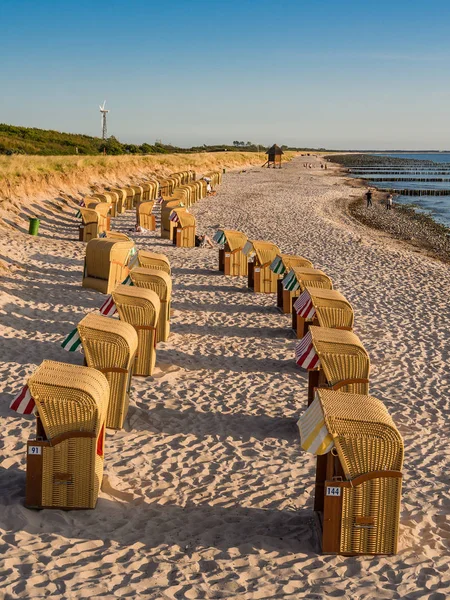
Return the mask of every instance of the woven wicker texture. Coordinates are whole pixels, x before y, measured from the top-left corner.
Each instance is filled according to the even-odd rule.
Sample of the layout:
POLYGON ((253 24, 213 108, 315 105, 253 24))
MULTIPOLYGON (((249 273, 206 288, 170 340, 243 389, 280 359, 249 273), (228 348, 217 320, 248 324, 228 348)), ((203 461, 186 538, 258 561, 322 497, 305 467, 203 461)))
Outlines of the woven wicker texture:
POLYGON ((133 286, 118 285, 112 293, 112 296, 121 320, 132 325, 136 329, 138 336, 138 349, 133 374, 138 375, 147 376, 153 373, 156 360, 156 339, 157 327, 161 306, 158 296, 154 291, 133 286))
POLYGON ((123 233, 112 230, 106 232, 106 238, 114 240, 123 241, 128 241, 132 242, 131 238, 127 235, 123 233))
POLYGON ((179 220, 179 224, 181 228, 190 227, 195 227, 196 223, 196 220, 194 216, 183 209, 175 209, 175 212, 177 212, 179 220))
MULTIPOLYGON (((402 471, 404 448, 401 436, 382 402, 370 396, 337 392, 329 390, 319 389, 318 394, 323 410, 327 429, 332 434, 341 465, 348 480, 353 480, 360 475, 378 471, 402 471)), ((346 553, 357 553, 390 554, 396 552, 398 533, 401 486, 401 478, 386 477, 380 476, 349 488, 343 488, 343 499, 340 544, 340 551, 346 553), (368 517, 374 522, 370 527, 359 527, 356 520, 360 517, 368 517)))
POLYGON ((134 246, 134 242, 130 241, 119 241, 114 239, 103 238, 90 240, 86 247, 85 270, 85 275, 82 283, 83 287, 95 289, 104 293, 110 293, 118 283, 122 282, 128 274, 128 269, 127 264, 130 252, 134 246))
POLYGON ((281 257, 283 263, 286 268, 286 271, 288 271, 295 267, 306 268, 312 268, 313 266, 309 260, 298 255, 294 255, 280 254, 280 259, 281 257))
POLYGON ((142 250, 138 250, 138 256, 139 266, 154 269, 159 269, 171 275, 170 263, 168 257, 163 254, 155 253, 142 250))
POLYGON ((83 208, 79 208, 82 220, 83 228, 83 241, 88 242, 92 239, 98 238, 99 232, 99 216, 95 210, 91 209, 83 208))
POLYGON ((332 290, 316 288, 306 287, 311 299, 316 312, 316 317, 321 327, 332 328, 344 328, 352 330, 354 322, 354 313, 351 305, 341 293, 336 290, 332 290))
POLYGON ((222 230, 226 238, 227 243, 231 252, 242 249, 248 240, 247 236, 243 233, 238 231, 232 230, 222 230))
POLYGON ((332 289, 333 285, 331 279, 322 271, 318 269, 301 267, 292 267, 291 271, 294 273, 297 280, 300 285, 300 290, 304 291, 306 287, 332 289))
MULTIPOLYGON (((321 327, 312 326, 308 329, 311 333, 314 348, 320 360, 321 366, 325 374, 328 384, 332 386, 346 380, 355 379, 368 380, 370 371, 370 359, 364 347, 358 337, 353 332, 336 329, 330 329, 321 327)), ((339 391, 360 394, 368 394, 369 384, 365 382, 345 384, 339 391)))
POLYGON ((116 205, 116 212, 119 214, 123 214, 121 213, 125 212, 126 206, 126 192, 125 190, 121 188, 116 188, 114 187, 109 189, 112 191, 116 193, 118 197, 118 199, 116 205))
POLYGON ((138 345, 138 336, 133 326, 125 322, 91 313, 80 321, 77 328, 81 339, 86 360, 88 366, 102 371, 105 375, 110 386, 110 396, 106 421, 106 428, 121 429, 127 413, 129 400, 128 389, 133 365, 138 345))
POLYGON ((260 241, 252 241, 253 249, 256 255, 259 265, 264 265, 272 263, 275 257, 280 254, 279 248, 274 244, 270 242, 260 241))
POLYGON ((138 204, 136 209, 137 215, 137 223, 142 227, 152 232, 155 228, 155 217, 151 214, 154 206, 154 201, 146 201, 138 204))
POLYGON ((161 303, 161 307, 158 321, 157 332, 157 342, 162 341, 167 341, 170 333, 170 312, 172 288, 172 283, 170 275, 161 270, 152 269, 145 267, 136 267, 130 271, 130 276, 132 281, 135 286, 152 290, 157 293, 161 303))

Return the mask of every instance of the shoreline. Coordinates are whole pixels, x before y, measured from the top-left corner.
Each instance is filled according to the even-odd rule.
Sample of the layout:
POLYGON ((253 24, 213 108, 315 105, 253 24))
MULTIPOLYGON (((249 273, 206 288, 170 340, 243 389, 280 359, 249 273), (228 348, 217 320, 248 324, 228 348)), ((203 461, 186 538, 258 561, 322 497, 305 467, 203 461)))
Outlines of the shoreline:
MULTIPOLYGON (((363 191, 359 198, 354 198, 345 204, 344 209, 345 214, 372 230, 387 234, 396 240, 406 244, 415 251, 449 264, 450 260, 450 228, 436 221, 429 215, 418 212, 412 204, 406 204, 394 203, 392 211, 386 211, 385 204, 386 192, 373 189, 373 205, 370 210, 365 207, 366 200, 363 191)), ((346 168, 338 163, 333 163, 339 166, 333 173, 343 178, 344 184, 350 187, 365 190, 370 186, 364 179, 349 177, 346 168)))

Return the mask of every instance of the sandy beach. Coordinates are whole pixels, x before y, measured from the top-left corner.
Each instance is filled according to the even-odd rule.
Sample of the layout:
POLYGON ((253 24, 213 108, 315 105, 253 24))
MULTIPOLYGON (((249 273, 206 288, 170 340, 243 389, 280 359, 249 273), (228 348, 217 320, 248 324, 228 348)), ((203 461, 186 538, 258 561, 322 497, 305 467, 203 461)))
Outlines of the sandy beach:
MULTIPOLYGON (((256 168, 226 174, 216 196, 202 200, 192 208, 200 232, 212 236, 218 226, 245 231, 249 238, 274 241, 284 252, 304 255, 327 274, 355 308, 355 331, 371 355, 371 394, 385 402, 405 441, 405 459, 399 549, 397 556, 354 557, 322 556, 312 508, 314 458, 300 449, 296 421, 306 406, 307 378, 295 365, 290 318, 277 312, 275 296, 251 293, 244 278, 226 278, 218 272, 218 249, 178 249, 155 234, 131 234, 139 247, 167 254, 173 267, 173 316, 171 337, 157 347, 157 368, 154 377, 135 378, 125 430, 107 433, 105 475, 97 507, 94 511, 31 511, 24 508, 26 441, 35 426, 32 418, 14 414, 8 407, 13 396, 44 358, 82 364, 83 354, 65 352, 59 344, 87 312, 100 308, 104 295, 81 287, 85 245, 78 240, 74 203, 36 201, 36 208, 44 215, 38 239, 12 228, 1 230, 0 274, 1 376, 0 414, 2 425, 0 476, 0 596, 6 599, 25 598, 273 599, 277 598, 412 599, 445 600, 450 592, 448 450, 450 327, 450 275, 449 266, 355 220, 344 208, 361 195, 361 188, 347 186, 336 166, 324 171, 314 157, 314 169, 304 169, 301 156, 277 170, 256 168)), ((135 215, 130 212, 113 220, 113 227, 129 234, 135 215)))

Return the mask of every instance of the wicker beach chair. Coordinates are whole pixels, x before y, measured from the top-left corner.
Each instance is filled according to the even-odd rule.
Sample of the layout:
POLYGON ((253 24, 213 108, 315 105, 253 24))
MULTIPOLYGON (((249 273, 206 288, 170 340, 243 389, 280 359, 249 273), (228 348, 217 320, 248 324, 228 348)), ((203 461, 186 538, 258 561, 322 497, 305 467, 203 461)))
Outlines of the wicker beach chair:
POLYGON ((100 216, 95 210, 86 208, 80 208, 79 210, 81 215, 82 223, 79 227, 79 241, 89 242, 89 241, 98 237, 99 235, 99 224, 100 216))
POLYGON ((112 230, 106 232, 106 238, 109 239, 125 241, 132 241, 132 239, 127 235, 123 233, 112 230))
POLYGON ((277 285, 277 308, 284 314, 288 314, 292 312, 292 300, 295 293, 284 289, 282 282, 284 278, 290 271, 293 267, 304 268, 312 268, 313 266, 311 262, 307 259, 298 255, 279 254, 270 265, 270 270, 274 272, 278 276, 277 285))
POLYGON ((119 283, 125 280, 129 272, 128 265, 130 256, 134 247, 134 242, 130 241, 122 241, 113 239, 103 238, 101 239, 94 239, 89 242, 86 247, 86 253, 84 267, 84 274, 82 282, 83 287, 97 290, 105 294, 109 294, 115 287, 119 283))
POLYGON ((314 510, 319 513, 319 521, 322 526, 322 549, 324 553, 334 553, 346 555, 375 554, 393 554, 397 552, 404 447, 401 436, 382 402, 370 396, 338 392, 319 388, 312 404, 300 418, 299 423, 302 447, 317 456, 314 510))
POLYGON ((144 190, 142 186, 140 185, 131 185, 130 187, 134 190, 133 203, 133 204, 132 208, 136 208, 141 201, 143 201, 144 190))
POLYGON ((161 205, 160 222, 161 234, 161 238, 173 240, 173 233, 176 227, 176 224, 170 220, 171 213, 175 209, 184 208, 185 210, 185 206, 182 201, 175 199, 177 200, 165 200, 161 205))
POLYGON ((140 288, 133 286, 118 285, 112 293, 113 300, 115 304, 121 320, 132 325, 136 330, 138 337, 138 348, 136 358, 134 365, 133 374, 139 376, 148 376, 153 374, 156 360, 156 349, 157 327, 160 311, 160 301, 157 294, 152 290, 140 288))
POLYGON ((171 271, 170 264, 168 257, 163 254, 155 253, 142 250, 138 250, 138 263, 140 267, 144 267, 152 269, 158 269, 163 271, 170 275, 171 275, 171 271))
POLYGON ((176 229, 174 230, 173 241, 177 247, 195 247, 196 220, 194 216, 183 209, 176 209, 172 212, 177 215, 177 220, 172 221, 176 224, 176 229))
POLYGON ((238 231, 222 229, 217 231, 213 238, 218 244, 222 246, 219 250, 219 271, 221 271, 227 276, 248 276, 248 263, 247 256, 243 254, 243 249, 248 240, 245 234, 238 231))
POLYGON ((315 387, 327 387, 345 392, 367 395, 369 391, 370 360, 367 352, 358 337, 351 331, 312 326, 296 346, 296 361, 297 365, 308 371, 308 404, 312 403, 315 387))
POLYGON ((155 217, 152 212, 154 205, 154 201, 144 201, 137 205, 136 212, 136 216, 137 224, 143 228, 149 231, 154 231, 156 228, 156 221, 155 217))
POLYGON ((116 205, 116 215, 125 213, 126 207, 126 199, 127 195, 125 189, 117 187, 111 187, 106 190, 109 194, 112 192, 116 194, 117 198, 116 205))
POLYGON ((98 198, 100 202, 105 203, 110 205, 110 213, 111 217, 117 217, 117 208, 118 194, 112 191, 106 191, 102 193, 97 193, 93 194, 93 198, 98 198))
POLYGON ((274 244, 270 242, 260 241, 252 241, 248 240, 244 247, 243 252, 250 260, 248 262, 248 287, 256 292, 269 293, 276 293, 278 276, 274 272, 270 270, 270 266, 277 255, 281 253, 278 247, 274 244))
MULTIPOLYGON (((291 301, 293 305, 300 294, 305 291, 306 287, 324 289, 333 289, 333 285, 331 279, 322 271, 318 269, 299 267, 293 267, 282 281, 283 289, 293 295, 291 301)), ((292 310, 292 328, 297 337, 302 338, 306 329, 306 321, 309 319, 302 320, 297 314, 296 310, 292 310)))
POLYGON ((111 203, 101 202, 96 205, 94 209, 99 215, 99 235, 106 232, 110 230, 110 217, 111 203))
POLYGON ((157 293, 161 304, 157 329, 157 342, 163 341, 167 341, 170 333, 170 311, 172 288, 172 281, 169 274, 160 269, 154 269, 146 267, 135 267, 130 272, 130 276, 134 286, 151 290, 157 293))
POLYGON ((26 506, 32 508, 87 509, 95 507, 103 475, 105 427, 105 421, 108 408, 109 386, 106 377, 96 369, 51 361, 44 361, 28 381, 29 389, 36 405, 37 413, 37 425, 35 438, 29 439, 27 445, 26 506))
POLYGON ((352 331, 354 322, 354 314, 352 306, 340 292, 335 290, 306 287, 305 290, 294 305, 294 309, 297 314, 297 331, 298 337, 302 337, 306 332, 308 323, 318 326, 334 329, 340 329, 352 331))
POLYGON ((82 344, 87 365, 100 371, 106 376, 110 387, 110 393, 108 409, 106 419, 106 428, 121 429, 127 414, 129 402, 129 392, 132 372, 138 345, 138 336, 133 326, 125 322, 96 314, 90 313, 80 321, 77 327, 82 344))

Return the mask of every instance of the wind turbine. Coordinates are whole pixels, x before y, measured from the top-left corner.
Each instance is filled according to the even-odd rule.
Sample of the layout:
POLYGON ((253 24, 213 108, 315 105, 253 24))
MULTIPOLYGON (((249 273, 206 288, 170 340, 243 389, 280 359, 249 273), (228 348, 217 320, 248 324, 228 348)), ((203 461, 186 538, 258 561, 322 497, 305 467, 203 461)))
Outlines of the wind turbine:
POLYGON ((106 99, 103 104, 103 106, 99 106, 100 111, 102 115, 102 139, 106 140, 107 136, 107 118, 106 116, 109 111, 108 109, 105 109, 106 101, 106 99))

